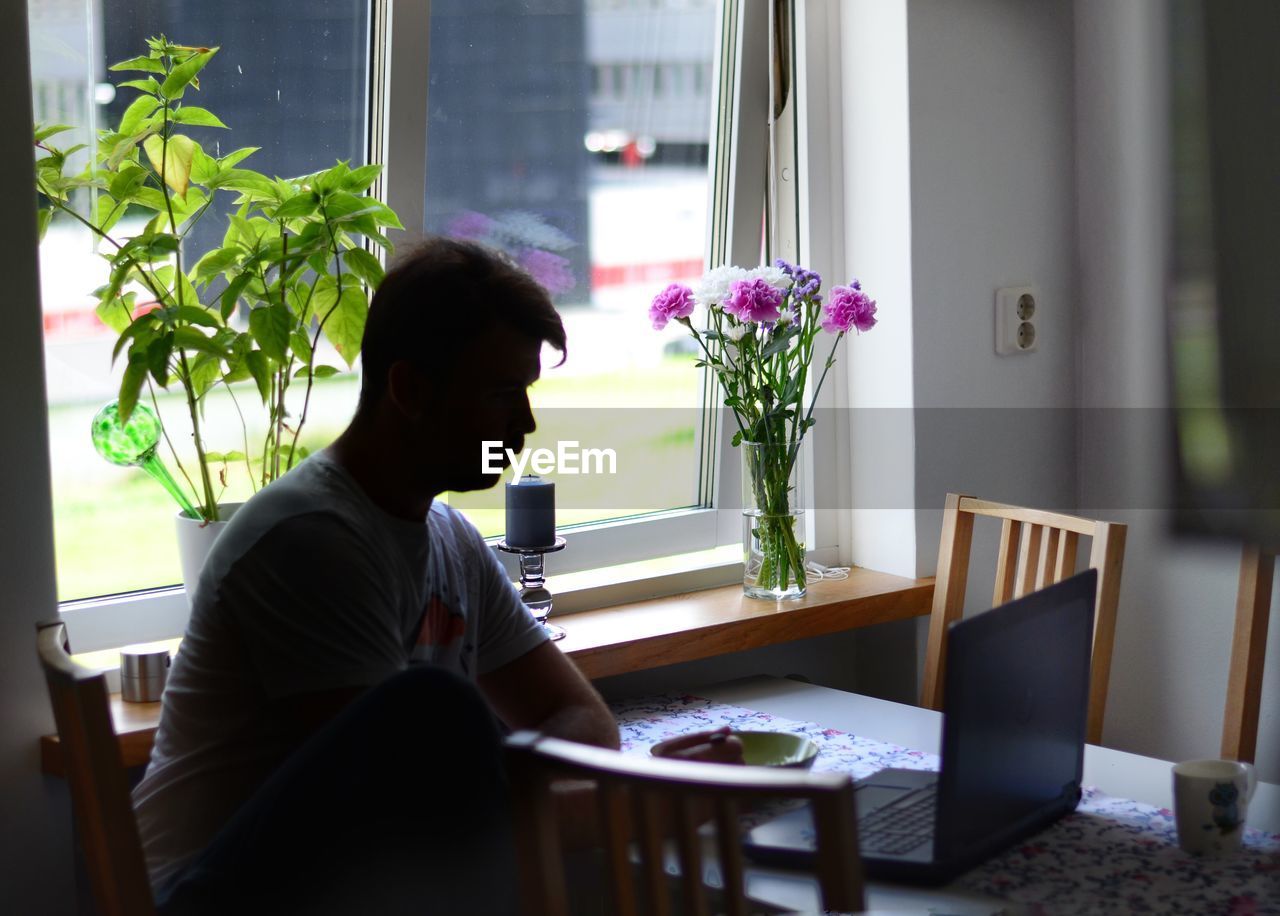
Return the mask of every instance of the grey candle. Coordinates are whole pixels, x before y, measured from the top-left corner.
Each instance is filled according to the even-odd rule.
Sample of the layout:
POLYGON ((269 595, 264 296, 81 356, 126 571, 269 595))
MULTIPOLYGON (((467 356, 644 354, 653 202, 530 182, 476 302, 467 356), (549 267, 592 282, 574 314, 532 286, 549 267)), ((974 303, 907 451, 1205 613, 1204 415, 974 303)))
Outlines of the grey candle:
POLYGON ((555 484, 533 476, 524 476, 517 482, 507 483, 505 492, 506 514, 506 528, 505 541, 512 547, 529 548, 548 547, 555 543, 555 484))

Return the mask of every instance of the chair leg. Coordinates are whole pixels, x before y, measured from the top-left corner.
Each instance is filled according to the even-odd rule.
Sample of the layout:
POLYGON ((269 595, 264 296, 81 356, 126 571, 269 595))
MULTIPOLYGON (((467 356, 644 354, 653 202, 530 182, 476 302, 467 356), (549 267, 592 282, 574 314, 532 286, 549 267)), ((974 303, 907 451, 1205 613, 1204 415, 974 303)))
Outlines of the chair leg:
POLYGON ((1266 552, 1253 545, 1246 545, 1242 556, 1221 751, 1223 757, 1252 763, 1255 757, 1263 675, 1275 561, 1275 554, 1266 552))

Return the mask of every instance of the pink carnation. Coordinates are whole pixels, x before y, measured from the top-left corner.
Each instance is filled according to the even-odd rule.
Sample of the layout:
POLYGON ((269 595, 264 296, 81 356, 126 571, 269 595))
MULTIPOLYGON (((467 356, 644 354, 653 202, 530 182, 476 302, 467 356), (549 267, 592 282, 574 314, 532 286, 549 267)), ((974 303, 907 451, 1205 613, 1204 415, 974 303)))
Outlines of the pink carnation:
POLYGON ((780 317, 779 309, 783 299, 783 293, 761 278, 734 281, 731 286, 729 295, 723 305, 724 310, 742 321, 763 322, 777 321, 780 317))
POLYGON ((671 284, 654 298, 649 311, 649 316, 653 324, 653 328, 659 330, 665 327, 669 320, 688 317, 694 310, 695 305, 692 291, 686 286, 679 284, 671 284))
POLYGON ((824 306, 821 327, 829 333, 846 333, 852 329, 862 332, 870 330, 877 323, 876 314, 876 302, 856 285, 851 287, 839 286, 832 289, 828 301, 824 306))

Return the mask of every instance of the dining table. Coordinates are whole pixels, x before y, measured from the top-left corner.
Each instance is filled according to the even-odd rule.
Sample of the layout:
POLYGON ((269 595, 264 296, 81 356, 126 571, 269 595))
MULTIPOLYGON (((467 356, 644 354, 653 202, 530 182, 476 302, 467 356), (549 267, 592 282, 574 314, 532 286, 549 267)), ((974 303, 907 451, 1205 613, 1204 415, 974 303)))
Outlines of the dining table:
MULTIPOLYGON (((1280 914, 1280 785, 1260 782, 1247 810, 1247 823, 1240 852, 1216 859, 1185 854, 1178 846, 1172 810, 1172 762, 1106 747, 1084 746, 1083 798, 1075 811, 940 888, 872 881, 867 883, 867 912, 952 914, 956 915, 1110 913, 1280 914)), ((859 779, 885 767, 938 770, 943 716, 940 712, 785 678, 759 676, 645 697, 617 700, 610 704, 619 723, 625 752, 644 754, 658 741, 679 734, 724 726, 740 730, 784 731, 806 735, 820 747, 813 769, 844 771, 859 779)), ((804 873, 754 865, 748 872, 747 894, 779 911, 821 912, 816 881, 804 873)), ((705 877, 713 886, 718 879, 713 865, 705 877)))

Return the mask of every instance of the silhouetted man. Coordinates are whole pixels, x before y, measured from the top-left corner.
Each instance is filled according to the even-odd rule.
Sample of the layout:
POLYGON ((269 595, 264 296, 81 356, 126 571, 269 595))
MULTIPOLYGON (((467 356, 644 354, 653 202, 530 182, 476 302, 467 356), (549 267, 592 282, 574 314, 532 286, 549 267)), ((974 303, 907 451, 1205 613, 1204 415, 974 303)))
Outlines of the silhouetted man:
POLYGON ((134 796, 153 885, 166 912, 474 912, 510 909, 515 895, 505 779, 501 769, 501 725, 609 747, 618 747, 618 727, 597 692, 537 627, 474 526, 435 498, 442 493, 491 487, 499 477, 482 472, 480 442, 497 440, 517 454, 534 425, 526 390, 539 376, 543 343, 565 352, 565 330, 544 289, 502 257, 475 244, 433 238, 391 269, 372 301, 362 345, 363 384, 356 416, 336 442, 254 496, 231 520, 204 565, 184 640, 171 672, 150 765, 134 796))

